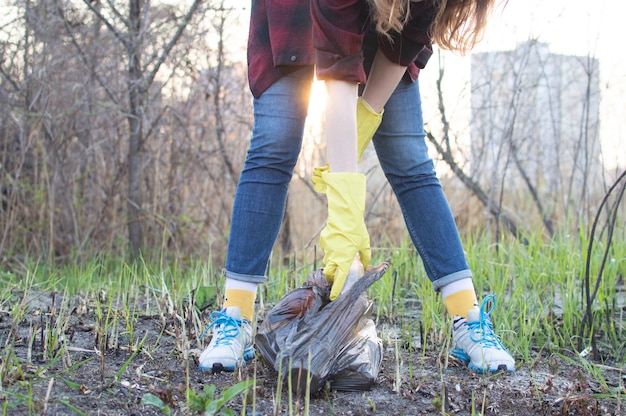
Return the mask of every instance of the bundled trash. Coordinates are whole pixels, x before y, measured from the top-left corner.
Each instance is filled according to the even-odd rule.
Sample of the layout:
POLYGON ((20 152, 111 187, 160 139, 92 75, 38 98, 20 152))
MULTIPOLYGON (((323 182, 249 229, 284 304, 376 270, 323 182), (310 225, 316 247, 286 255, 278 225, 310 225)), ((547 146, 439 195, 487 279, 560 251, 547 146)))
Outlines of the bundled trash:
POLYGON ((333 390, 369 390, 375 382, 382 362, 382 343, 376 332, 375 323, 370 319, 372 304, 365 291, 387 271, 388 263, 383 263, 372 268, 348 288, 333 302, 329 301, 330 287, 321 270, 314 271, 300 287, 287 294, 268 314, 258 329, 255 341, 256 347, 265 361, 272 365, 286 383, 290 380, 298 394, 314 393, 322 389, 328 381, 333 390))

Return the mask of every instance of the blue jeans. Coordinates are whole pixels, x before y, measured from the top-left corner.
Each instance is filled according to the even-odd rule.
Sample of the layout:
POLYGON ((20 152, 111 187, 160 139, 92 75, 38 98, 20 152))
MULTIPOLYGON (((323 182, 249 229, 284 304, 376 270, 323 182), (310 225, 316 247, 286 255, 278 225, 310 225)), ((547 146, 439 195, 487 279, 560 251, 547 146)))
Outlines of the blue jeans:
MULTIPOLYGON (((284 213, 287 191, 301 147, 308 102, 314 71, 306 67, 282 78, 254 101, 255 122, 248 154, 238 184, 233 208, 231 229, 224 275, 237 280, 258 283, 266 282, 265 274, 270 254, 278 234, 284 213)), ((436 290, 449 283, 471 276, 453 217, 428 153, 423 125, 419 87, 417 82, 402 81, 386 105, 382 123, 373 140, 381 166, 398 200, 411 238, 424 263, 426 272, 436 290)))
POLYGON ((428 276, 436 290, 454 281, 472 277, 464 252, 453 216, 434 169, 433 161, 429 156, 425 139, 419 85, 403 79, 394 92, 385 106, 382 123, 374 137, 373 142, 381 167, 397 198, 411 239, 421 258, 428 276))

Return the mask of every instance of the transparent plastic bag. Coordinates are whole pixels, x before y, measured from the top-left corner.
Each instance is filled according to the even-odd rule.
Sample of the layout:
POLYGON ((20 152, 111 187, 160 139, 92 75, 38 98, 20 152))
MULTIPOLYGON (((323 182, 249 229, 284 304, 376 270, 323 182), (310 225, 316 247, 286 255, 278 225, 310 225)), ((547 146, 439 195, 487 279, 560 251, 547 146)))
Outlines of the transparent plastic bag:
POLYGON ((330 287, 321 270, 317 270, 308 277, 303 285, 284 296, 278 304, 270 311, 257 330, 255 344, 260 354, 280 375, 287 382, 291 382, 299 394, 318 392, 328 381, 333 390, 369 390, 375 382, 382 360, 382 344, 376 333, 375 323, 369 318, 372 305, 365 291, 387 271, 388 263, 382 263, 367 272, 333 302, 329 301, 330 287))

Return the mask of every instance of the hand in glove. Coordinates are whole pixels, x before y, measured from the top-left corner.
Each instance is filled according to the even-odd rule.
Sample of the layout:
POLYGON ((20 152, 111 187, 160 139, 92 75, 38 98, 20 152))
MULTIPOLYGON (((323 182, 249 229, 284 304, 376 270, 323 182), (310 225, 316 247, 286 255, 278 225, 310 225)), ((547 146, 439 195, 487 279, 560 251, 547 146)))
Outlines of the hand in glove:
POLYGON ((332 285, 330 299, 334 300, 338 297, 342 290, 354 258, 358 253, 365 269, 371 261, 370 239, 364 221, 366 186, 365 175, 356 173, 331 173, 327 165, 322 168, 316 168, 312 180, 316 192, 327 194, 328 206, 328 218, 326 226, 320 234, 320 246, 324 252, 324 274, 326 278, 332 285))
POLYGON ((381 123, 384 110, 377 114, 370 105, 361 97, 359 97, 357 103, 357 123, 358 145, 358 160, 360 160, 363 153, 369 144, 381 123))

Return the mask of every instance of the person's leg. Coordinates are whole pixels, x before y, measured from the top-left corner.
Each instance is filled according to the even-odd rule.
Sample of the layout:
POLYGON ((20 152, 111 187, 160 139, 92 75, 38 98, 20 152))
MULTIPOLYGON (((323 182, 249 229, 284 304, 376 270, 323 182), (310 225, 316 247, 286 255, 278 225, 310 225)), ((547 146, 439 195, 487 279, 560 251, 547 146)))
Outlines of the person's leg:
MULTIPOLYGON (((260 97, 254 100, 254 124, 252 137, 245 164, 240 177, 234 201, 229 242, 224 273, 228 283, 230 279, 254 284, 262 283, 266 280, 265 273, 269 257, 278 234, 284 215, 287 191, 300 150, 313 76, 312 68, 306 67, 280 79, 260 97)), ((226 292, 225 306, 239 306, 247 319, 252 320, 254 298, 235 296, 226 292)))
MULTIPOLYGON (((419 89, 418 84, 402 80, 386 105, 381 125, 374 137, 373 142, 382 168, 398 200, 411 238, 422 259, 427 274, 432 282, 435 290, 440 291, 444 286, 459 281, 471 281, 472 274, 467 263, 456 225, 447 200, 434 170, 434 164, 429 155, 424 132, 419 89)), ((472 287, 470 299, 464 302, 461 298, 456 304, 465 303, 462 307, 456 306, 451 314, 466 316, 469 309, 473 307, 476 302, 472 287)), ((465 284, 463 291, 468 288, 465 284)))
POLYGON ((258 98, 254 100, 254 127, 245 163, 239 179, 234 201, 226 264, 223 272, 226 278, 224 310, 214 314, 212 341, 200 357, 200 371, 233 370, 253 356, 250 323, 253 319, 257 284, 262 283, 266 280, 265 274, 269 258, 279 231, 284 214, 288 187, 300 151, 310 92, 313 79, 313 68, 307 66, 280 79, 258 98), (237 338, 243 331, 245 340, 241 341, 237 338))
MULTIPOLYGON (((441 292, 448 312, 455 320, 455 341, 460 328, 467 328, 468 323, 478 320, 479 309, 470 271, 451 210, 434 169, 434 164, 428 153, 423 126, 419 85, 403 79, 385 106, 382 123, 374 137, 373 142, 382 168, 398 200, 411 238, 422 260, 427 274, 433 284, 434 289, 441 292)), ((488 341, 474 342, 470 338, 462 340, 466 345, 455 344, 465 352, 471 352, 470 365, 477 369, 495 371, 504 368, 512 372, 515 363, 491 330, 491 335, 488 341)), ((480 321, 489 321, 489 315, 483 313, 484 305, 480 309, 480 321)), ((481 336, 480 340, 487 339, 481 336)))

